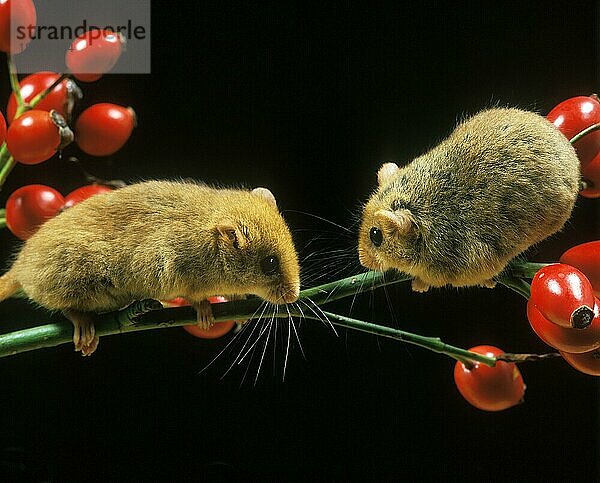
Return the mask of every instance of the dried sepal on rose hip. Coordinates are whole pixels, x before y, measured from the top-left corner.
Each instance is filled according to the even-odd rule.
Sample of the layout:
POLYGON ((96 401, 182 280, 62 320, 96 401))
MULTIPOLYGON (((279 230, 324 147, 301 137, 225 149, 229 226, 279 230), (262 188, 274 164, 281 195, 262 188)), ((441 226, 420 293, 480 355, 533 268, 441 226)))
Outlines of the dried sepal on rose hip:
POLYGON ((600 346, 600 322, 599 305, 596 299, 594 317, 591 324, 585 329, 579 329, 567 328, 556 324, 548 320, 540 311, 530 299, 527 305, 527 315, 530 325, 539 338, 547 344, 556 349, 572 353, 583 353, 594 349, 600 346))
MULTIPOLYGON (((55 110, 62 116, 68 119, 73 108, 75 100, 82 97, 81 91, 72 79, 66 79, 61 82, 35 106, 35 110, 50 111, 55 110)), ((59 79, 60 75, 56 73, 43 71, 32 74, 19 81, 20 91, 24 101, 26 104, 33 100, 36 96, 44 91, 59 79)), ((14 119, 17 109, 17 104, 16 97, 13 92, 9 98, 7 106, 7 118, 10 123, 14 119)))
MULTIPOLYGON (((511 362, 497 361, 494 367, 490 367, 482 363, 474 361, 468 366, 458 360, 454 369, 454 377, 455 383, 460 393, 469 403, 478 408, 487 411, 500 411, 520 404, 523 400, 526 387, 517 365, 511 362)), ((491 357, 497 357, 505 353, 495 346, 481 345, 468 350, 491 357)))
POLYGON ((55 111, 29 110, 13 121, 7 132, 7 148, 15 160, 23 164, 37 164, 47 160, 58 151, 73 141, 73 134, 63 117, 55 111))
POLYGON ((6 203, 6 220, 7 226, 12 233, 20 239, 25 240, 35 233, 41 224, 57 215, 63 207, 65 201, 63 197, 59 192, 52 188, 44 185, 28 185, 18 189, 10 195, 6 203))
POLYGON ((594 316, 594 292, 591 284, 585 275, 575 268, 569 265, 558 263, 546 266, 540 269, 533 278, 531 286, 531 301, 547 319, 554 323, 564 327, 579 329, 584 329, 590 325, 594 316))
POLYGON ((125 107, 109 103, 99 103, 91 106, 84 110, 77 119, 75 126, 75 132, 76 142, 82 151, 93 156, 105 156, 110 155, 122 148, 129 138, 136 124, 136 116, 134 110, 130 107, 125 107))
POLYGON ((65 60, 67 67, 74 77, 83 82, 92 82, 97 80, 113 68, 122 54, 125 44, 125 38, 121 33, 115 32, 109 29, 92 29, 74 39, 66 53, 65 60))

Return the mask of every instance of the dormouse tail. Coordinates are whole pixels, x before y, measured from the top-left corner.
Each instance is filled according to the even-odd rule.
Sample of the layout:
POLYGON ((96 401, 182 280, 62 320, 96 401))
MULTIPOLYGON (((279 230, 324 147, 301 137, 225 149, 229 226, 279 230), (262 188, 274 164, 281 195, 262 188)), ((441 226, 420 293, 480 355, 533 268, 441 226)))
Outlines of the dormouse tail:
POLYGON ((21 288, 19 283, 14 277, 10 270, 9 272, 0 277, 0 301, 4 300, 10 297, 14 294, 21 288))

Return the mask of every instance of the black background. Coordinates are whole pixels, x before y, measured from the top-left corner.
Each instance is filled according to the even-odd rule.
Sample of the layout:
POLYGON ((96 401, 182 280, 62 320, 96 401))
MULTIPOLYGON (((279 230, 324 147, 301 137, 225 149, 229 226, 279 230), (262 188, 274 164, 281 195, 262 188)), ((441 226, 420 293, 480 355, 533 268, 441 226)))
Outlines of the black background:
MULTIPOLYGON (((597 481, 599 474, 598 382, 558 360, 521 366, 528 387, 525 404, 499 413, 484 413, 465 403, 454 386, 451 359, 393 341, 341 329, 337 338, 325 325, 306 321, 299 330, 306 360, 297 345, 292 345, 284 381, 281 337, 274 353, 272 339, 255 385, 259 356, 222 377, 236 355, 229 351, 204 373, 197 374, 230 338, 213 341, 196 340, 179 328, 104 338, 94 356, 84 360, 67 345, 0 360, 0 474, 29 481, 250 478, 306 479, 374 479, 467 481, 597 481)), ((593 2, 517 2, 378 4, 341 2, 257 4, 259 2, 153 2, 151 75, 110 75, 83 87, 85 97, 79 108, 105 101, 134 106, 140 122, 127 147, 107 159, 91 159, 72 146, 64 154, 80 156, 86 169, 101 177, 127 179, 191 177, 214 183, 270 187, 283 210, 297 210, 327 218, 354 231, 359 207, 375 186, 375 173, 382 160, 408 161, 447 135, 459 117, 498 103, 546 112, 563 99, 598 91, 598 12, 593 2)), ((404 285, 388 290, 356 297, 353 316, 436 337, 465 348, 488 342, 511 352, 543 352, 548 349, 533 335, 525 318, 525 301, 507 289, 447 289, 419 295, 404 285)), ((314 249, 341 250, 345 259, 322 255, 306 259, 305 268, 332 280, 355 253, 355 235, 311 216, 285 212, 304 258, 314 249)), ((530 259, 552 262, 569 247, 598 237, 598 201, 581 199, 566 230, 531 251, 530 259)), ((13 189, 28 183, 50 184, 65 194, 85 183, 76 166, 56 157, 40 166, 17 166, 0 196, 2 204, 13 189)), ((20 300, 0 304, 0 319, 6 331, 48 321, 50 316, 20 300)), ((6 229, 0 233, 4 262, 19 243, 6 229)), ((351 302, 345 300, 332 308, 347 315, 351 302)), ((2 74, 2 99, 8 96, 8 83, 2 74)))

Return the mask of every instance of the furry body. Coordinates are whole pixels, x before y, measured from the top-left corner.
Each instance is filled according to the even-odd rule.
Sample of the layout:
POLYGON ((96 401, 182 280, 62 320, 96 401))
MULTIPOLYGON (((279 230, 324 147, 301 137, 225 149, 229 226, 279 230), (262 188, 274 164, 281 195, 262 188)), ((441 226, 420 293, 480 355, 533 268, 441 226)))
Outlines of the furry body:
POLYGON ((379 174, 379 186, 364 208, 359 240, 359 254, 362 264, 370 268, 382 270, 394 268, 415 276, 414 289, 425 290, 430 286, 451 286, 490 285, 492 277, 500 273, 509 261, 531 246, 561 229, 570 216, 579 190, 579 161, 573 148, 565 137, 546 119, 534 113, 515 109, 491 109, 481 112, 460 124, 450 136, 433 149, 402 168, 389 163, 382 167, 379 174), (374 227, 382 229, 384 241, 379 248, 373 245, 369 231, 374 227))
POLYGON ((288 227, 278 211, 271 193, 262 187, 252 191, 211 188, 200 184, 159 181, 152 181, 128 186, 106 194, 96 195, 49 220, 25 243, 9 272, 0 278, 0 300, 21 288, 31 300, 49 309, 64 311, 66 315, 115 310, 135 300, 149 298, 165 300, 180 296, 198 304, 213 295, 255 294, 276 304, 296 300, 299 290, 299 270, 296 252, 288 227), (277 257, 277 272, 267 275, 261 269, 261 264, 265 257, 277 257))

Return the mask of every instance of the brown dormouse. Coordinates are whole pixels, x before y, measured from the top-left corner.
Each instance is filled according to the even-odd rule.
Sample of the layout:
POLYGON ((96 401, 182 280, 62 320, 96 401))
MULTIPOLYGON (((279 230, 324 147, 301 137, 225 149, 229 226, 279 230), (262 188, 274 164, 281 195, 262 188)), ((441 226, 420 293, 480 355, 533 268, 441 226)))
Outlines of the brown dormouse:
POLYGON ((237 296, 253 293, 272 303, 295 302, 299 293, 299 269, 297 256, 289 229, 277 208, 275 199, 269 190, 261 187, 253 190, 219 189, 189 182, 150 181, 132 185, 90 198, 46 222, 23 246, 10 270, 0 278, 0 301, 20 289, 35 303, 52 310, 62 311, 75 325, 74 340, 76 349, 88 356, 96 349, 98 338, 94 331, 92 314, 119 309, 134 301, 147 298, 167 300, 180 296, 188 299, 197 310, 199 326, 208 327, 214 322, 207 297, 214 295, 237 296))
POLYGON ((459 124, 449 137, 428 152, 401 168, 392 163, 383 164, 378 173, 378 187, 364 207, 359 237, 359 257, 363 266, 377 270, 396 269, 414 276, 412 286, 414 291, 425 291, 431 286, 494 286, 493 278, 503 270, 509 261, 531 246, 561 229, 570 216, 579 190, 580 175, 578 157, 568 141, 549 121, 537 114, 517 109, 497 108, 483 111, 459 124))

